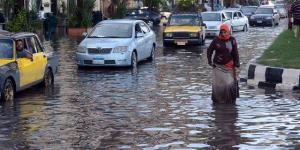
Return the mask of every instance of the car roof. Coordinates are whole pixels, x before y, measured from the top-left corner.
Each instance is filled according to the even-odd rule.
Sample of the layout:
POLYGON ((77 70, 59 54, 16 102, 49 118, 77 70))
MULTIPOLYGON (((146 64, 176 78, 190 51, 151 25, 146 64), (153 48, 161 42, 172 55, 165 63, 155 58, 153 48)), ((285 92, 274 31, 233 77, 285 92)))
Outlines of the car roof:
POLYGON ((98 23, 98 24, 102 24, 105 23, 103 24, 108 23, 127 23, 132 24, 140 21, 142 20, 128 19, 112 19, 110 20, 105 20, 98 23))
POLYGON ((16 33, 10 32, 3 30, 2 29, 2 33, 0 30, 0 38, 10 38, 15 39, 22 38, 28 36, 34 36, 37 34, 28 32, 22 32, 16 33))
POLYGON ((259 6, 243 6, 240 8, 257 8, 259 6))
POLYGON ((200 14, 194 13, 172 13, 172 16, 197 16, 200 14))
POLYGON ((204 13, 223 13, 223 11, 209 11, 207 12, 201 12, 204 13))
POLYGON ((226 12, 240 12, 240 10, 238 9, 226 9, 222 11, 226 12))
POLYGON ((272 5, 261 5, 261 6, 257 8, 274 8, 274 6, 272 5))

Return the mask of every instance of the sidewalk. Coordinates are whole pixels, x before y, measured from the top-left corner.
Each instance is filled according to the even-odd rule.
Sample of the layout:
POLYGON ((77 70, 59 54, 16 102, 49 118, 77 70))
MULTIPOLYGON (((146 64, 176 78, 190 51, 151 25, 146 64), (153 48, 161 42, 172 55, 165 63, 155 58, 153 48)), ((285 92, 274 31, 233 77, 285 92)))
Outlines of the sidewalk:
POLYGON ((260 87, 265 87, 277 89, 292 90, 300 90, 300 39, 294 39, 292 31, 286 30, 281 33, 274 41, 270 47, 264 52, 262 56, 257 59, 254 59, 248 63, 247 68, 247 75, 246 80, 248 84, 260 87))

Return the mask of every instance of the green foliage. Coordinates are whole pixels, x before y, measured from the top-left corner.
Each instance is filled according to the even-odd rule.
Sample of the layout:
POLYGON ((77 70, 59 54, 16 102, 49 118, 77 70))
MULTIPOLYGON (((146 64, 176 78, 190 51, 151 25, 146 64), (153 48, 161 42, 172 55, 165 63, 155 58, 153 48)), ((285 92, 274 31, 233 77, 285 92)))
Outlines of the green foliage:
POLYGON ((145 6, 151 9, 151 10, 158 11, 160 6, 165 6, 166 5, 166 1, 164 0, 143 0, 145 6))
POLYGON ((179 0, 178 4, 177 5, 177 9, 180 11, 191 11, 191 8, 194 8, 196 4, 196 0, 179 0))
POLYGON ((116 10, 112 16, 113 19, 116 19, 123 18, 125 14, 127 9, 125 4, 121 3, 120 2, 117 6, 116 10))
POLYGON ((300 39, 296 39, 293 32, 289 30, 285 30, 287 31, 282 32, 273 42, 269 48, 265 51, 262 57, 258 59, 258 63, 274 67, 278 67, 291 68, 300 69, 300 39))
POLYGON ((87 28, 92 26, 92 13, 95 6, 95 1, 97 0, 85 0, 83 1, 82 2, 82 7, 78 7, 76 6, 74 1, 70 1, 69 6, 69 26, 72 27, 83 27, 87 28))
POLYGON ((41 29, 42 27, 42 26, 41 22, 37 20, 37 17, 35 13, 31 11, 27 11, 23 9, 23 10, 20 11, 12 20, 8 22, 7 27, 8 27, 8 31, 13 32, 33 32, 37 29, 41 29))

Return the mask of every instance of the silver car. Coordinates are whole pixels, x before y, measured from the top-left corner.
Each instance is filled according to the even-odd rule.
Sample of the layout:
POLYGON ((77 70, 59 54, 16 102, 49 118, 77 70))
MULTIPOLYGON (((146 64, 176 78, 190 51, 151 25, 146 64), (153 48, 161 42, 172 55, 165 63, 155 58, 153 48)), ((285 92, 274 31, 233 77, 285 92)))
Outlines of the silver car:
POLYGON ((76 56, 77 65, 80 67, 89 66, 127 66, 136 67, 138 62, 142 60, 147 59, 151 60, 154 58, 156 43, 156 35, 146 23, 142 21, 138 20, 132 20, 123 19, 119 20, 106 20, 98 23, 79 45, 77 49, 76 56))

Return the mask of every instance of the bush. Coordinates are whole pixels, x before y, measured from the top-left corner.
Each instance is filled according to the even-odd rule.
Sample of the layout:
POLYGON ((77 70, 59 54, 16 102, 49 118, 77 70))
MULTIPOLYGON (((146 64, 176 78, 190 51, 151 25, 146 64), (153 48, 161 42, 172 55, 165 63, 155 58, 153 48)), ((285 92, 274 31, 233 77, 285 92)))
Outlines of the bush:
POLYGON ((126 11, 127 9, 125 4, 120 3, 120 4, 117 5, 117 9, 116 10, 112 16, 113 19, 118 19, 123 18, 126 13, 126 11))
POLYGON ((71 13, 69 17, 69 27, 74 27, 78 28, 83 27, 87 28, 92 26, 93 24, 92 20, 93 18, 93 14, 92 16, 93 9, 95 5, 95 0, 84 0, 82 6, 83 7, 76 7, 74 6, 68 10, 73 10, 69 13, 71 13))
POLYGON ((33 12, 28 11, 24 10, 21 10, 16 16, 15 18, 8 22, 7 27, 8 31, 13 32, 33 32, 37 29, 41 29, 42 27, 42 21, 40 21, 37 19, 37 15, 33 12))

